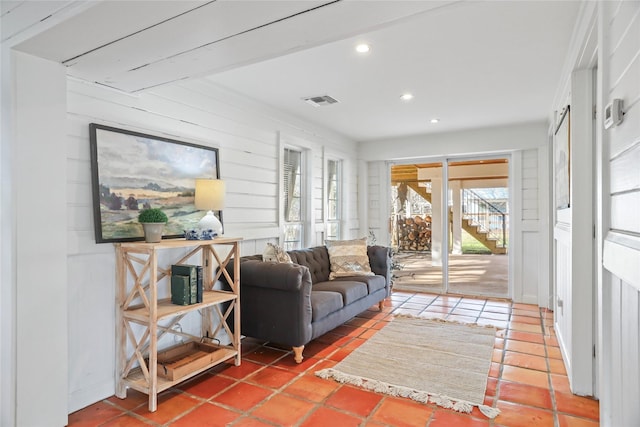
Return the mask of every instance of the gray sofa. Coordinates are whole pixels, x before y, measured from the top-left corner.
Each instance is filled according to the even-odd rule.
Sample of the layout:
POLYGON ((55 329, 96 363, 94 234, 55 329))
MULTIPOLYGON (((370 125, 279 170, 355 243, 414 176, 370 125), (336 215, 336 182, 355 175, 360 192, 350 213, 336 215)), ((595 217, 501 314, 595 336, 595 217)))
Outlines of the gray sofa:
POLYGON ((390 295, 391 258, 389 248, 378 246, 368 246, 367 251, 374 276, 362 276, 344 277, 329 280, 330 264, 327 248, 320 246, 308 249, 289 251, 293 264, 285 263, 263 262, 260 255, 241 258, 240 268, 241 294, 241 330, 243 335, 293 347, 295 362, 300 363, 303 358, 302 354, 305 344, 340 325, 377 303, 382 310, 384 299, 390 295))

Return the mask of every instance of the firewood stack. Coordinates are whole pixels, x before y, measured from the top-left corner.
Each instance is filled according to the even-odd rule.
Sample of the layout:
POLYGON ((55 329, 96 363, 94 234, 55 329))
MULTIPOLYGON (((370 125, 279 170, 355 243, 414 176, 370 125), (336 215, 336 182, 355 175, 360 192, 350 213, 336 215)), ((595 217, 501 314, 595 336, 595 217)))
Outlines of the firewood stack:
POLYGON ((415 216, 406 218, 402 217, 398 218, 397 224, 398 242, 398 250, 403 251, 431 251, 431 217, 427 215, 425 218, 417 215, 415 216))

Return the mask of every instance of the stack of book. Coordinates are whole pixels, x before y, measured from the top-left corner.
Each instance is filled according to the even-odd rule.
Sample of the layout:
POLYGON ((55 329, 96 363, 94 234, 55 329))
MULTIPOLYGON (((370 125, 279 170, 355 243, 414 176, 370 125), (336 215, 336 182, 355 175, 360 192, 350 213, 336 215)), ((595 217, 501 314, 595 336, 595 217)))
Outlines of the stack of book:
POLYGON ((202 267, 197 265, 181 264, 176 264, 171 266, 171 300, 173 304, 182 305, 189 305, 203 302, 202 267))

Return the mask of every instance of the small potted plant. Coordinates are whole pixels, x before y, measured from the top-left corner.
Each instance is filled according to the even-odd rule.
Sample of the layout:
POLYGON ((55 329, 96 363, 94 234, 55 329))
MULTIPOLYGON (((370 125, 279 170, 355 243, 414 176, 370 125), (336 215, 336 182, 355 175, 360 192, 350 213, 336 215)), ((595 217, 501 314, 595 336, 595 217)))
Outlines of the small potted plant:
POLYGON ((162 234, 164 226, 168 221, 167 215, 159 208, 149 208, 143 210, 139 213, 138 220, 142 225, 143 227, 145 237, 145 241, 151 243, 160 242, 162 238, 162 234))

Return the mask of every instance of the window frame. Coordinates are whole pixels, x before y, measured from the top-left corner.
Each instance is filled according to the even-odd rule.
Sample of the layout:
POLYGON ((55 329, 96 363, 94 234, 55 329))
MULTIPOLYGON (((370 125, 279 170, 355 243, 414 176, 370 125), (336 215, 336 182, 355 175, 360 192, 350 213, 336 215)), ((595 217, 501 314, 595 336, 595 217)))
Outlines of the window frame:
POLYGON ((309 213, 308 191, 308 164, 309 150, 303 147, 286 143, 282 143, 280 149, 279 171, 280 193, 280 201, 279 205, 280 211, 279 219, 280 225, 280 239, 281 245, 285 250, 300 249, 306 247, 308 240, 308 236, 310 225, 308 217, 309 213), (300 153, 299 166, 299 207, 300 211, 299 220, 291 221, 287 220, 287 192, 285 175, 286 171, 285 163, 287 155, 287 151, 292 152, 300 153), (299 240, 287 240, 287 227, 297 226, 299 229, 298 236, 299 240))
POLYGON ((330 157, 325 160, 325 170, 324 183, 325 187, 324 202, 325 207, 324 212, 325 234, 326 239, 335 239, 337 240, 342 238, 342 228, 344 199, 343 194, 343 177, 344 163, 342 159, 330 157), (335 163, 335 180, 334 180, 336 188, 335 207, 336 218, 330 218, 330 164, 331 162, 335 163), (331 225, 335 225, 337 228, 337 233, 334 235, 329 233, 331 225))

